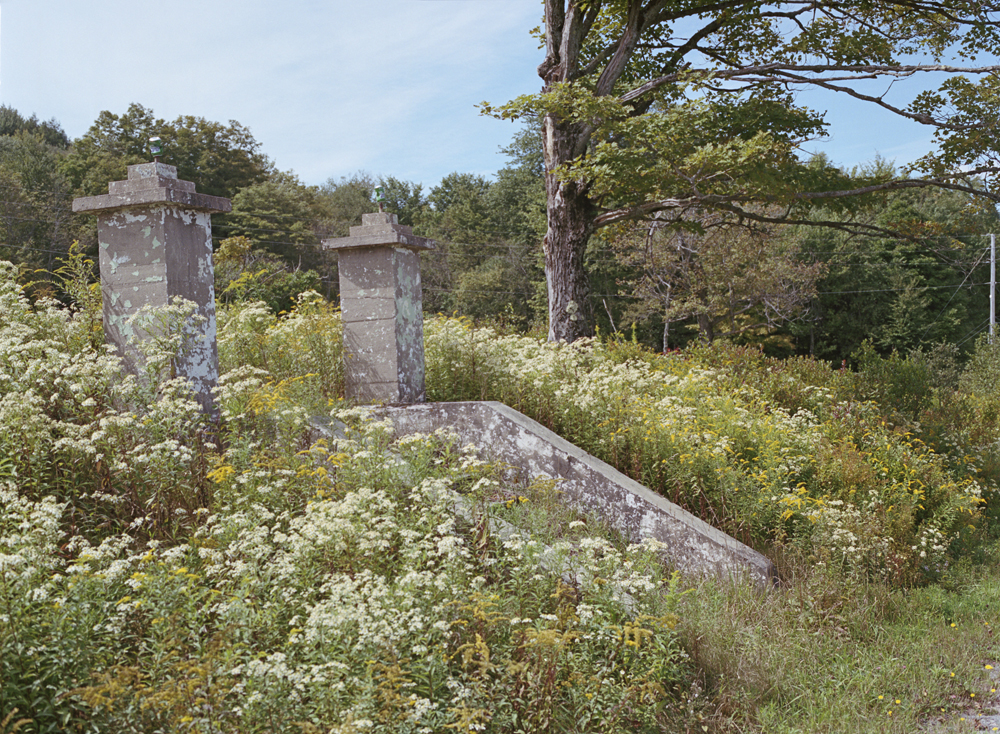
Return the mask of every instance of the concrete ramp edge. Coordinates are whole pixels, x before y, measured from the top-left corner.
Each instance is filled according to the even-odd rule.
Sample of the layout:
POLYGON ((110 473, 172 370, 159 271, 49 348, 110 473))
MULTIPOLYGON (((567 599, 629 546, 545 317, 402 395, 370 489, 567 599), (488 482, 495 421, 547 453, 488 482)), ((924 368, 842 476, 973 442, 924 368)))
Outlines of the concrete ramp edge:
POLYGON ((535 421, 502 403, 483 401, 386 406, 380 411, 392 420, 397 436, 419 433, 428 434, 442 428, 455 431, 463 445, 472 444, 478 447, 482 458, 506 463, 528 478, 542 476, 560 480, 559 488, 568 502, 583 512, 596 514, 634 543, 651 537, 666 544, 668 561, 685 573, 722 576, 740 580, 745 579, 763 588, 771 588, 776 582, 775 567, 767 558, 562 438, 535 421))

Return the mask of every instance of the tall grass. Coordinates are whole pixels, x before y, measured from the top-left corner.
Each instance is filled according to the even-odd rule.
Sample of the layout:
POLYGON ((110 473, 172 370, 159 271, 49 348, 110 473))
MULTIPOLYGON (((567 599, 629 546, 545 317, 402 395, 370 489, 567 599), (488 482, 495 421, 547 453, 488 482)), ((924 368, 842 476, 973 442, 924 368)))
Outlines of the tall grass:
POLYGON ((974 456, 938 453, 904 426, 890 424, 877 403, 857 399, 848 377, 809 360, 769 361, 753 350, 722 346, 663 356, 593 340, 553 345, 532 338, 500 335, 458 319, 437 319, 427 325, 428 393, 432 400, 495 399, 513 406, 658 492, 761 550, 779 547, 861 579, 881 579, 905 586, 935 579, 948 568, 948 550, 980 522, 982 507, 996 487, 974 456))
POLYGON ((699 583, 679 608, 681 640, 698 673, 697 683, 704 706, 701 713, 708 731, 853 734, 881 732, 907 734, 920 730, 970 732, 979 713, 996 710, 997 702, 995 672, 1000 651, 996 636, 996 609, 1000 599, 1000 579, 994 566, 986 573, 970 572, 961 591, 949 591, 936 585, 904 591, 876 582, 850 584, 822 570, 799 567, 785 590, 770 595, 754 595, 721 582, 699 583))

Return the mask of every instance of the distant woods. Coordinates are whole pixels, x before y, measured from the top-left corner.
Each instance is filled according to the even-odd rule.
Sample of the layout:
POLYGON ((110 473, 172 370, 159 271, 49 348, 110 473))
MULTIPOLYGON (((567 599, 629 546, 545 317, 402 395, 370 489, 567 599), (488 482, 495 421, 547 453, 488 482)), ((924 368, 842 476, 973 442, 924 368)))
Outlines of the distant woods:
MULTIPOLYGON (((543 247, 546 225, 546 198, 540 129, 532 121, 517 130, 502 153, 506 163, 491 177, 455 171, 430 188, 386 174, 338 173, 319 186, 305 184, 294 172, 280 170, 244 125, 184 116, 167 122, 137 103, 122 113, 102 112, 83 136, 71 141, 59 123, 0 106, 0 258, 14 262, 33 291, 70 299, 47 274, 61 267, 74 240, 92 257, 97 254, 94 218, 71 215, 72 198, 106 193, 108 182, 125 178, 127 165, 149 161, 148 139, 156 134, 164 141, 163 161, 177 167, 179 178, 195 181, 199 191, 232 199, 232 214, 213 217, 217 295, 222 301, 261 300, 276 312, 290 309, 299 293, 312 289, 335 301, 337 294, 336 257, 319 246, 323 238, 345 236, 363 213, 376 210, 374 189, 381 186, 386 208, 419 235, 437 240, 437 250, 423 255, 424 306, 428 311, 462 315, 510 330, 544 330, 548 316, 543 247)), ((858 211, 816 211, 811 216, 836 224, 839 218, 866 225, 867 233, 851 228, 764 225, 713 212, 679 221, 663 216, 605 227, 590 239, 585 255, 591 292, 588 308, 603 335, 638 340, 663 351, 716 339, 759 345, 772 355, 811 354, 838 364, 866 347, 884 355, 953 345, 956 356, 969 352, 989 317, 987 234, 999 230, 996 211, 964 193, 927 189, 892 193, 858 211)), ((892 166, 877 160, 869 168, 883 174, 892 166)))

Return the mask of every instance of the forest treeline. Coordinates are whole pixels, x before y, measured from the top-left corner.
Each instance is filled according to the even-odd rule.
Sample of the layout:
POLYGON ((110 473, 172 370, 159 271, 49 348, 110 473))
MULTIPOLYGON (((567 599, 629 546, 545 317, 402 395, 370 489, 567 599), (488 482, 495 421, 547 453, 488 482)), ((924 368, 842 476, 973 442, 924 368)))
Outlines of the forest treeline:
MULTIPOLYGON (((320 186, 308 185, 292 172, 278 169, 246 126, 185 115, 169 122, 137 103, 121 114, 103 111, 84 135, 72 141, 57 121, 28 117, 9 107, 0 107, 0 257, 20 266, 23 281, 42 289, 56 287, 46 274, 59 270, 73 243, 96 256, 96 220, 71 214, 73 198, 106 193, 108 181, 125 179, 127 165, 149 161, 148 139, 156 134, 164 141, 163 161, 177 167, 180 178, 196 182, 199 191, 232 199, 232 214, 213 217, 217 295, 224 300, 263 300, 276 312, 289 309, 296 294, 312 288, 333 299, 337 296, 336 258, 319 246, 323 238, 342 236, 375 206, 375 187, 381 187, 387 209, 418 234, 438 241, 437 250, 423 255, 424 309, 492 321, 520 330, 545 327, 547 301, 542 248, 546 228, 544 174, 539 130, 529 124, 518 130, 504 151, 506 163, 493 177, 454 172, 426 190, 421 183, 365 172, 333 176, 320 186)), ((680 223, 667 217, 606 228, 587 245, 592 311, 602 334, 616 333, 664 351, 715 338, 760 346, 773 355, 808 354, 838 364, 858 354, 864 342, 878 354, 934 352, 952 359, 970 353, 976 338, 987 329, 989 310, 989 234, 998 231, 997 214, 991 205, 958 191, 925 189, 890 192, 862 208, 813 211, 811 225, 775 226, 737 220, 712 211, 680 223)), ((870 172, 888 171, 892 164, 876 159, 870 172)), ((817 168, 830 162, 817 156, 817 168)))

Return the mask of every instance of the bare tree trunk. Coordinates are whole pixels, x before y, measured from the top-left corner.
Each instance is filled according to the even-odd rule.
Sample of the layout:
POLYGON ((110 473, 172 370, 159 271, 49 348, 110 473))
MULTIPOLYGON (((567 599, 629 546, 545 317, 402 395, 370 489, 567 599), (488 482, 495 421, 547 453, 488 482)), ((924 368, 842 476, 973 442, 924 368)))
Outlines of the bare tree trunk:
POLYGON ((697 321, 701 338, 707 343, 711 344, 714 340, 715 336, 714 329, 714 322, 712 316, 707 313, 699 313, 697 316, 697 321))
POLYGON ((585 185, 577 181, 560 181, 555 172, 558 167, 579 155, 580 139, 588 134, 548 116, 544 125, 545 180, 547 192, 547 230, 544 241, 549 321, 548 341, 572 341, 593 334, 593 317, 588 277, 584 265, 584 257, 588 241, 594 230, 594 207, 588 198, 585 185))

